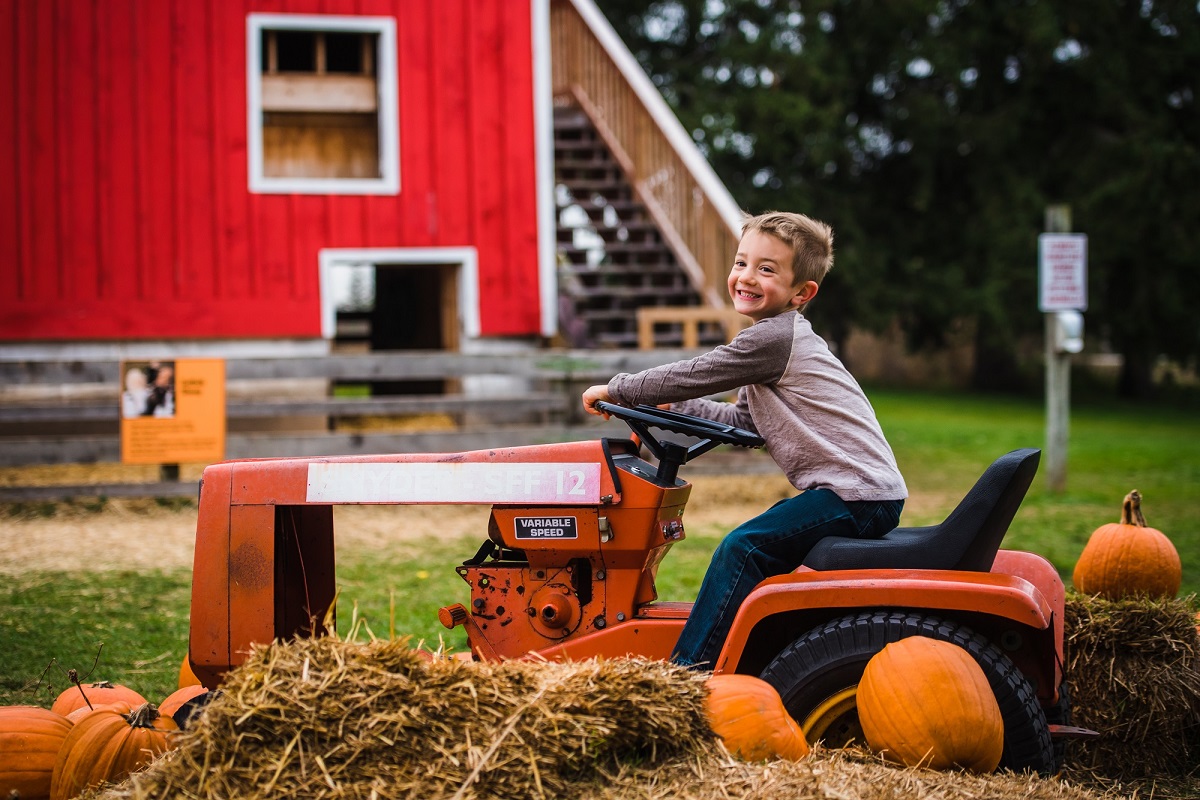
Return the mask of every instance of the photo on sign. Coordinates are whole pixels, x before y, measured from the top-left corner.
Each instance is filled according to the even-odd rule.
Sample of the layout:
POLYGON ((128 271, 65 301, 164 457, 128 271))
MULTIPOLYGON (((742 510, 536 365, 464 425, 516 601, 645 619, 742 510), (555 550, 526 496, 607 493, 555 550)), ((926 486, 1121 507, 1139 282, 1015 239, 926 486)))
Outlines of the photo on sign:
POLYGON ((131 360, 122 361, 119 365, 121 461, 125 464, 162 464, 209 463, 224 458, 226 429, 225 366, 223 359, 180 358, 131 360))
POLYGON ((120 401, 122 418, 129 419, 142 417, 169 418, 175 417, 175 361, 124 361, 123 388, 120 401))

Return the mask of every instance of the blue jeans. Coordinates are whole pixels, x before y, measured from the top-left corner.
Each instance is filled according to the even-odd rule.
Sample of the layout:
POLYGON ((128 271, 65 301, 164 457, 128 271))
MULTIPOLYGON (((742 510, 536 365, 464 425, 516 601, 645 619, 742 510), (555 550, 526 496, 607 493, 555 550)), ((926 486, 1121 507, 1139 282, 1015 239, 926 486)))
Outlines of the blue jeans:
POLYGON ((794 497, 780 501, 763 513, 735 528, 720 543, 706 572, 695 603, 679 638, 672 660, 682 665, 712 669, 742 602, 763 578, 788 573, 798 567, 815 543, 826 536, 857 538, 879 538, 897 526, 903 505, 903 500, 878 502, 844 502, 831 489, 807 490, 794 497))

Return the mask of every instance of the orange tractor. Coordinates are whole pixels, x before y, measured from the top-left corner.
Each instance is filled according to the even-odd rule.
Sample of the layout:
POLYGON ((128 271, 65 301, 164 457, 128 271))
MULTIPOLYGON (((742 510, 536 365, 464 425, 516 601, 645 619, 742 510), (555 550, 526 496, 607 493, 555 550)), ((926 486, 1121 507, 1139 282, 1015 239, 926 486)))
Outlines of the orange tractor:
MULTIPOLYGON (((206 686, 218 687, 223 673, 242 662, 251 644, 320 633, 335 598, 333 507, 340 504, 465 503, 491 505, 487 534, 479 550, 455 569, 471 589, 468 602, 448 605, 438 613, 445 627, 464 627, 471 657, 481 659, 620 657, 669 658, 692 603, 658 601, 655 580, 660 562, 685 537, 684 512, 692 486, 677 476, 681 466, 721 444, 757 448, 763 440, 748 431, 656 408, 597 405, 632 427, 637 439, 604 439, 457 453, 267 459, 224 462, 208 467, 203 474, 196 542, 189 650, 191 667, 206 686)), ((1068 702, 1062 667, 1064 588, 1052 564, 1032 553, 998 549, 1037 469, 1039 450, 1009 452, 992 464, 949 517, 938 526, 897 529, 879 540, 823 539, 797 571, 764 580, 743 603, 713 670, 758 675, 774 685, 810 740, 837 746, 861 736, 855 706, 856 685, 870 657, 890 642, 914 634, 950 641, 967 649, 986 672, 1006 722, 1003 767, 1051 772, 1061 754, 1063 739, 1079 732, 1068 726, 1068 702)))

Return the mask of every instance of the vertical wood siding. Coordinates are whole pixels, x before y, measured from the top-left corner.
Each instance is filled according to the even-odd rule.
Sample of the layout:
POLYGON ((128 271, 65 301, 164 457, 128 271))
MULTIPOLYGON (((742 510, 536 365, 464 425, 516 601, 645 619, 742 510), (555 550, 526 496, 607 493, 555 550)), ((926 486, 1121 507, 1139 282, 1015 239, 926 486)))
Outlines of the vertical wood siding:
POLYGON ((479 253, 482 331, 486 335, 536 335, 540 328, 530 3, 500 0, 17 0, 0 4, 0 341, 319 336, 318 251, 326 247, 475 247, 479 253), (397 25, 401 192, 395 196, 249 194, 247 187, 246 16, 254 12, 393 16, 397 25))

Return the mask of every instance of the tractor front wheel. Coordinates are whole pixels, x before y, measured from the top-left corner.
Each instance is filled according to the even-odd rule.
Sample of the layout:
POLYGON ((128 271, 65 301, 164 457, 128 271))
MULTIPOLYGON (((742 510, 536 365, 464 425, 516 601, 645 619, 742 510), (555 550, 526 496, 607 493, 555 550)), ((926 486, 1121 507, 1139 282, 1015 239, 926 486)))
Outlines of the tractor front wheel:
POLYGON ((951 642, 965 648, 982 668, 997 699, 1004 722, 1004 749, 1000 767, 1017 771, 1030 770, 1043 774, 1054 773, 1055 759, 1046 718, 1029 681, 998 648, 966 626, 933 616, 909 612, 875 611, 840 617, 813 629, 786 647, 760 675, 778 690, 790 714, 798 721, 810 743, 823 738, 827 746, 844 746, 852 742, 866 744, 857 715, 856 688, 870 658, 890 642, 914 635, 951 642))

